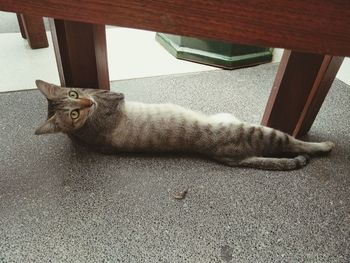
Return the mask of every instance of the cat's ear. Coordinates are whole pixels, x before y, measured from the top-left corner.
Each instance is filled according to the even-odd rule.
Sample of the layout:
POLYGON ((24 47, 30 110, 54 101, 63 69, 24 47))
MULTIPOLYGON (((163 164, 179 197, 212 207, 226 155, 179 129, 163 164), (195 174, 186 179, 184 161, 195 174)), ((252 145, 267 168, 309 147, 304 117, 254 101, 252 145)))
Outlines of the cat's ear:
POLYGON ((124 98, 124 94, 122 93, 110 92, 109 95, 109 97, 115 99, 119 100, 123 100, 124 98))
POLYGON ((35 82, 38 89, 45 95, 47 99, 52 100, 57 96, 57 89, 59 89, 59 87, 53 84, 51 84, 41 80, 36 80, 35 82))
POLYGON ((56 124, 56 117, 55 115, 50 118, 40 127, 35 131, 35 135, 47 134, 52 133, 56 133, 61 131, 61 130, 56 124))

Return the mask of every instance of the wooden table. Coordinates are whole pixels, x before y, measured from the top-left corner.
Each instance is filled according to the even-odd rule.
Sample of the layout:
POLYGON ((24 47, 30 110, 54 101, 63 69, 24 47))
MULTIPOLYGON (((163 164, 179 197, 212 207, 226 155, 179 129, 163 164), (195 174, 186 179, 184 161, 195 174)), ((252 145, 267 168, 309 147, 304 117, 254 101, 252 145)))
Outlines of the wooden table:
POLYGON ((272 47, 279 47, 287 49, 283 56, 261 124, 276 128, 297 136, 307 133, 315 118, 345 56, 350 56, 350 0, 344 0, 209 0, 49 0, 0 0, 0 10, 21 13, 27 15, 51 17, 51 26, 61 85, 109 89, 109 83, 105 28, 105 24, 142 29, 188 36, 209 38, 239 43, 272 47))

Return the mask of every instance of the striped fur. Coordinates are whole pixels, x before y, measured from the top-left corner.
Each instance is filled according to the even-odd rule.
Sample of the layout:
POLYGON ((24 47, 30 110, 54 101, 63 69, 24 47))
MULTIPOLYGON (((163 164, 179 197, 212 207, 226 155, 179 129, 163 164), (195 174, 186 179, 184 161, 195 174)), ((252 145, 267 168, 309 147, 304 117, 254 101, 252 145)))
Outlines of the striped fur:
POLYGON ((147 104, 135 102, 125 102, 123 94, 90 89, 78 89, 62 88, 37 80, 38 87, 48 99, 49 105, 49 116, 47 122, 37 130, 37 134, 57 132, 63 132, 97 149, 107 152, 188 152, 205 155, 219 162, 232 166, 241 166, 261 169, 280 170, 289 170, 299 168, 307 164, 308 156, 317 154, 330 152, 334 145, 330 142, 314 143, 300 141, 282 132, 267 127, 241 122, 232 115, 227 113, 217 114, 211 116, 189 110, 173 104, 147 104), (75 109, 81 110, 81 115, 78 120, 72 121, 68 113, 75 109), (68 94, 71 89, 79 94, 79 98, 75 99, 68 98, 68 94), (87 101, 91 101, 92 106, 88 108, 79 108, 80 101, 84 101, 85 105, 90 105, 87 101))

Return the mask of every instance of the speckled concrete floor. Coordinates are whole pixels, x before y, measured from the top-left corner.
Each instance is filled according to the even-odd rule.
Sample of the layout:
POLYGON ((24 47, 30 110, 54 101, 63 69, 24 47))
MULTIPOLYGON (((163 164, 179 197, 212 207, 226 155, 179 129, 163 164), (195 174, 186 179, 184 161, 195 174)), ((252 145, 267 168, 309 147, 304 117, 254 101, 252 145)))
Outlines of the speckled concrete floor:
MULTIPOLYGON (((328 262, 350 262, 350 87, 336 80, 307 139, 317 140, 332 140, 338 146, 330 156, 312 160, 307 168, 290 172, 271 172, 227 167, 193 157, 169 156, 106 156, 86 151, 82 148, 75 146, 63 135, 33 136, 34 129, 46 116, 46 100, 36 91, 5 93, 0 95, 0 262, 93 262, 328 262), (188 196, 182 201, 174 200, 170 193, 189 188, 188 196)), ((116 82, 113 89, 124 92, 128 99, 149 102, 171 102, 212 113, 219 111, 234 112, 239 118, 257 123, 262 115, 276 69, 276 65, 265 65, 258 67, 233 71, 219 71, 116 82)))

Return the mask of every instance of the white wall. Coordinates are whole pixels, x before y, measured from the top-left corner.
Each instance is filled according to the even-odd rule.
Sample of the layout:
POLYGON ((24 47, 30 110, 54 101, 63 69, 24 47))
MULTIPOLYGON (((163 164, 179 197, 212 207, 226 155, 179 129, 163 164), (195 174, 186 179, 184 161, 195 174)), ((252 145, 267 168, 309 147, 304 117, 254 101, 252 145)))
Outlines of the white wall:
POLYGON ((350 85, 350 58, 346 57, 348 58, 345 58, 341 67, 337 75, 337 78, 341 80, 349 85, 350 85))

